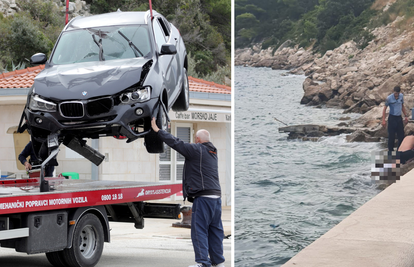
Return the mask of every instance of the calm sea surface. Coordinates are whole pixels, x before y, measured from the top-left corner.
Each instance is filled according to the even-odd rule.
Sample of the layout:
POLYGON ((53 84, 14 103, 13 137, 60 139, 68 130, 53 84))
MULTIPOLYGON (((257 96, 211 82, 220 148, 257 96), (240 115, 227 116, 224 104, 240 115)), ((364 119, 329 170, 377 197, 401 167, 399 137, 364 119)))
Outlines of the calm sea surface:
POLYGON ((276 118, 290 125, 310 123, 328 125, 335 125, 339 123, 339 118, 349 116, 356 119, 357 114, 342 114, 342 110, 310 107, 299 104, 303 94, 302 84, 306 76, 289 75, 285 77, 286 72, 263 68, 235 67, 235 236, 235 267, 252 266, 280 266, 304 248, 326 232, 374 196, 379 193, 375 183, 371 181, 370 174, 372 161, 370 152, 382 150, 380 143, 346 143, 345 135, 323 138, 316 142, 293 140, 287 140, 287 133, 279 133, 277 128, 285 126, 273 118, 276 118))

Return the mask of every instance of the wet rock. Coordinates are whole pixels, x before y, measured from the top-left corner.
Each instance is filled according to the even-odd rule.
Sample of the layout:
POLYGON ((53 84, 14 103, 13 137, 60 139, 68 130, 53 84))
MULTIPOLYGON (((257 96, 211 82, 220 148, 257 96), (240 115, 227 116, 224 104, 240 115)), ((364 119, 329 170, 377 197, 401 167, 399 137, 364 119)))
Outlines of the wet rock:
POLYGON ((345 133, 350 133, 354 132, 357 128, 345 127, 329 127, 322 125, 291 125, 293 126, 280 127, 278 132, 285 132, 289 133, 288 138, 289 139, 315 140, 315 138, 319 138, 323 136, 333 136, 345 133))
POLYGON ((356 131, 346 136, 346 140, 349 142, 378 142, 380 141, 380 137, 374 137, 362 130, 356 130, 356 131))

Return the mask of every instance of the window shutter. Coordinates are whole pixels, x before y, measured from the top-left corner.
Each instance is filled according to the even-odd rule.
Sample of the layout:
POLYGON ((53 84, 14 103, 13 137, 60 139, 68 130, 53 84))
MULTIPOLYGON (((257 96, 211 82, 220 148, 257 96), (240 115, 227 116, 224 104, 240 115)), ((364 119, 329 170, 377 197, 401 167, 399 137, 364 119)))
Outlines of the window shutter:
MULTIPOLYGON (((191 139, 190 132, 190 127, 177 127, 177 137, 181 140, 187 143, 189 143, 191 139)), ((177 161, 183 161, 185 160, 184 156, 183 156, 179 153, 177 153, 177 161)))

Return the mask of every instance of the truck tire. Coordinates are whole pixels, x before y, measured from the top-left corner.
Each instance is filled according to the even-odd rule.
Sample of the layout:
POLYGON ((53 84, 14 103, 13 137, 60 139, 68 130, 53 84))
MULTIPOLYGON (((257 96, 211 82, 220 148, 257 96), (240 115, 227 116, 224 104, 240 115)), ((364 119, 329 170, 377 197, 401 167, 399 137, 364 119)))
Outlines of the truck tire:
POLYGON ((52 252, 46 253, 46 256, 49 262, 55 267, 69 267, 66 262, 64 258, 63 251, 55 251, 57 252, 52 252))
POLYGON ((173 105, 172 107, 173 111, 187 111, 189 107, 189 85, 187 71, 184 67, 183 71, 184 75, 183 80, 181 91, 176 101, 173 105))
POLYGON ((65 262, 67 263, 69 267, 91 267, 95 266, 98 262, 103 252, 104 234, 103 228, 101 223, 97 216, 93 214, 89 213, 81 217, 81 218, 76 226, 73 239, 71 248, 66 248, 63 252, 65 262))
MULTIPOLYGON (((163 142, 152 129, 148 134, 146 134, 144 138, 145 142, 145 146, 147 150, 148 153, 163 153, 164 151, 164 144, 163 142)), ((166 130, 168 125, 167 117, 162 107, 159 107, 159 109, 156 120, 156 123, 159 129, 166 130)))

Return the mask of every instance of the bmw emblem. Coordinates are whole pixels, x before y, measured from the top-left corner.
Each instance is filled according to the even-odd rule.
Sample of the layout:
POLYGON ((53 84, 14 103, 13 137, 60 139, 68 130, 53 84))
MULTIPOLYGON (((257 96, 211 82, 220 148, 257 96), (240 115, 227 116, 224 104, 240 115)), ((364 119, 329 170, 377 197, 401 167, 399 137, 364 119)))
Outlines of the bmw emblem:
POLYGON ((84 90, 82 93, 83 96, 86 96, 87 94, 86 90, 85 92, 84 90))

